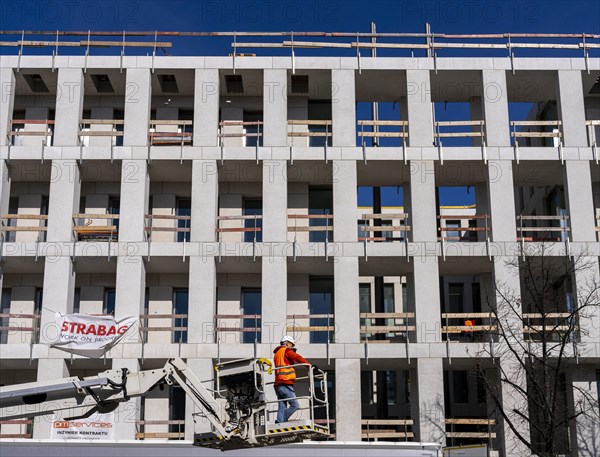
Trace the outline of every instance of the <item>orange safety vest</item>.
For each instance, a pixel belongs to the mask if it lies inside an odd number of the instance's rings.
[[[293,385],[296,378],[296,373],[294,367],[292,367],[275,370],[276,374],[275,385],[284,384]],[[282,347],[275,353],[274,358],[274,362],[276,367],[281,367],[290,365],[286,359],[285,354],[288,348]]]
[[[465,321],[465,326],[469,327],[473,327],[474,325],[474,320],[470,320],[470,319]],[[470,329],[465,330],[468,332],[472,332],[474,330]]]

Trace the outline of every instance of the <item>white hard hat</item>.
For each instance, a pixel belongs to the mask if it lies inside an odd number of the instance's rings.
[[[294,338],[288,335],[287,335],[283,337],[282,338],[280,342],[282,344],[286,342],[290,342],[291,344],[295,346],[296,343],[295,342]]]

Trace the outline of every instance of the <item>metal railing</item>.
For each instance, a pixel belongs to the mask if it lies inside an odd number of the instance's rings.
[[[260,339],[259,335],[261,335],[261,324],[262,314],[215,314],[215,331],[218,344],[221,342],[220,334],[227,333],[233,333],[237,336],[242,335],[242,341],[236,341],[239,343],[245,343],[243,335],[249,333],[254,334],[254,340],[250,343],[258,343]],[[247,326],[242,320],[254,320],[254,326]],[[236,321],[237,325],[232,325],[231,322],[220,322],[224,320],[227,321]]]
[[[491,230],[490,219],[491,221],[491,216],[487,214],[482,214],[478,215],[438,215],[437,218],[439,222],[438,227],[438,232],[440,232],[439,241],[448,242],[446,241],[454,242],[458,241],[477,242],[478,240],[477,234],[483,232],[485,237],[485,241],[489,242]],[[465,220],[471,225],[465,226],[448,227],[444,221],[448,221],[449,220],[455,220],[460,221]],[[445,235],[449,232],[458,233],[458,235],[449,236]],[[483,225],[477,225],[479,221],[483,221]]]
[[[0,220],[0,231],[4,236],[4,240],[7,242],[11,242],[15,238],[17,232],[38,232],[36,242],[41,242],[45,241],[45,235],[47,231],[47,225],[48,217],[47,215],[25,214],[3,214]],[[12,221],[18,222],[19,221],[38,221],[36,225],[13,225]]]
[[[33,344],[37,342],[39,338],[40,325],[41,319],[41,314],[4,313],[0,314],[0,343],[5,344],[13,344],[9,339],[10,336],[17,333],[21,335],[19,343],[26,343]]]
[[[181,232],[183,235],[181,241],[175,240],[178,242],[184,242],[188,241],[188,235],[191,231],[190,222],[191,224],[191,215],[165,215],[145,214],[145,230],[148,241],[152,241],[152,232],[170,232],[179,235]],[[177,222],[178,227],[168,227],[155,225],[154,221],[172,221],[173,223]],[[183,227],[178,226],[180,221],[183,221]]]
[[[125,134],[122,130],[118,130],[117,126],[124,125],[124,120],[114,119],[81,119],[79,122],[79,135],[82,145],[85,141],[82,139],[92,137],[113,137],[113,144],[117,137],[121,137]],[[101,126],[110,126],[110,129],[102,130],[91,130],[92,126],[96,125]]]
[[[73,233],[76,241],[86,241],[95,240],[112,242],[113,241],[117,241],[118,235],[118,225],[114,222],[119,220],[119,214],[91,214],[81,213],[79,214],[73,214]],[[95,219],[105,220],[110,221],[110,225],[93,225]]]
[[[18,146],[15,142],[15,137],[34,136],[45,137],[42,143],[42,146],[51,146],[52,144],[54,120],[16,119],[11,120],[11,129],[7,134],[8,144],[14,146]],[[46,126],[44,130],[35,131],[23,130],[25,125],[41,125]],[[17,126],[24,126],[22,127],[15,127]]]
[[[193,126],[193,121],[189,120],[150,120],[149,125],[149,129],[148,136],[150,146],[175,145],[179,145],[182,147],[185,145],[192,145],[193,132],[185,130],[187,126]],[[162,128],[172,126],[177,127],[177,131],[160,131]]]
[[[549,312],[547,313],[523,313],[522,317],[523,321],[523,332],[530,340],[536,340],[546,336],[559,337],[566,333],[570,334],[571,340],[575,341],[578,328],[576,317],[573,313],[565,312]]]
[[[358,240],[366,242],[369,241],[381,241],[385,242],[396,241],[407,241],[407,233],[411,228],[407,223],[409,215],[406,213],[392,213],[388,214],[363,214],[358,221],[359,232],[363,232],[363,236],[359,235]],[[374,225],[376,221],[381,221],[383,220],[400,220],[399,225]],[[375,236],[371,236],[372,233],[381,235]]]
[[[319,234],[323,234],[324,252],[327,261],[329,257],[329,251],[328,246],[333,237],[333,224],[334,218],[333,214],[288,214],[288,221],[293,220],[293,226],[288,225],[287,231],[294,234],[293,245],[293,260],[296,261],[297,255],[298,238],[298,233],[308,232],[309,236],[309,242],[322,242],[319,240],[311,240],[310,234],[314,233]],[[324,225],[310,225],[312,221],[324,221]],[[308,225],[298,225],[299,221],[307,221]]]
[[[368,441],[372,440],[377,441],[380,439],[402,439],[406,441],[415,437],[412,428],[415,422],[411,419],[361,419],[361,426],[362,430],[361,435],[362,439]]]
[[[363,159],[366,163],[367,159],[366,154],[366,138],[372,138],[374,142],[376,138],[400,138],[405,161],[406,163],[406,140],[408,137],[408,133],[407,129],[408,125],[408,121],[404,120],[395,121],[389,120],[358,120],[357,124],[361,129],[356,133],[361,139],[361,145],[363,152]],[[398,130],[390,131],[389,130],[383,131],[378,130],[380,127],[389,128],[393,128],[398,127]],[[365,127],[371,127],[371,130],[365,131]]]
[[[181,440],[185,438],[185,419],[180,419],[178,420],[136,420],[136,425],[140,431],[135,433],[135,440],[154,439]],[[173,426],[177,426],[177,432],[168,431],[170,432],[145,432],[145,426],[168,426],[170,430]]]
[[[360,313],[361,322],[360,327],[361,338],[366,342],[373,343],[388,343],[392,341],[405,341],[409,340],[409,334],[416,331],[416,327],[414,321],[415,317],[415,313],[403,312],[397,312],[387,313],[384,312],[380,313]],[[383,335],[384,339],[379,339],[376,335]]]
[[[256,243],[262,241],[258,239],[259,232],[262,235],[262,227],[258,225],[258,221],[262,221],[262,215],[255,214],[253,215],[225,216],[217,216],[217,226],[215,230],[217,234],[217,240],[219,244],[219,263],[221,260],[221,246],[223,242],[223,233],[239,233],[243,235],[246,233],[252,233],[252,252],[253,260],[256,260]],[[245,223],[244,221],[253,221],[253,225],[250,227],[222,227],[223,222],[227,222],[229,221],[241,221]],[[244,236],[242,236],[242,242],[246,242]]]
[[[565,215],[550,215],[546,216],[530,215],[516,215],[517,224],[517,240],[523,242],[552,241],[559,242],[564,240],[568,240],[568,235],[570,231],[570,227],[568,226],[569,216]],[[536,221],[550,222],[548,223],[557,222],[561,225],[555,226],[538,226]],[[550,236],[534,236],[533,233],[550,234]],[[537,225],[529,225],[533,223]]]
[[[564,162],[563,149],[563,134],[562,121],[558,120],[544,120],[542,121],[510,121],[511,129],[511,137],[513,140],[513,146],[515,150],[516,161],[519,163],[520,156],[519,155],[519,138],[525,138],[528,144],[525,146],[530,146],[531,139],[557,138],[558,144],[558,148],[561,162]],[[551,127],[553,131],[539,131],[540,128]],[[517,131],[517,127],[529,127],[526,131],[522,129]],[[532,126],[536,131],[531,131]]]
[[[487,162],[485,126],[485,120],[470,120],[468,121],[435,121],[433,134],[435,143],[439,151],[441,164],[443,164],[444,159],[442,138],[481,138],[481,145],[483,153],[484,162]],[[464,127],[469,126],[478,128],[470,131],[442,131],[442,129],[447,129],[451,130],[457,127]]]
[[[324,138],[323,146],[327,153],[327,147],[331,146],[332,130],[332,120],[288,120],[288,125],[291,129],[288,128],[287,136],[293,138],[302,137],[309,138],[309,146],[313,146],[311,139],[316,138]],[[306,127],[306,130],[302,130],[300,131],[296,130],[297,127]]]
[[[450,339],[450,335],[456,335],[459,339],[464,338],[471,340],[478,339],[489,334],[489,332],[498,332],[498,327],[496,324],[496,318],[494,314],[490,312],[468,312],[464,313],[442,313],[441,317],[444,324],[441,329],[443,338]],[[461,321],[457,325],[456,321]]]
[[[149,339],[149,332],[171,332],[171,343],[176,343],[181,344],[187,342],[188,328],[187,322],[188,314],[140,314],[140,331],[143,343],[152,343]],[[171,320],[171,325],[166,326],[162,325],[151,325],[150,320],[155,319]]]
[[[496,423],[495,419],[479,418],[445,418],[446,432],[446,437],[452,439],[465,439],[490,440],[496,438],[496,432],[492,431],[492,429]]]

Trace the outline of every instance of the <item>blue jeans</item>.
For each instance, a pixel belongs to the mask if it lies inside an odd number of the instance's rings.
[[[299,407],[299,402],[295,399],[296,395],[294,389],[292,385],[275,385],[275,391],[278,399],[281,400],[278,404],[277,422],[281,423],[283,422],[287,422],[289,419]],[[286,408],[286,404],[290,406]]]

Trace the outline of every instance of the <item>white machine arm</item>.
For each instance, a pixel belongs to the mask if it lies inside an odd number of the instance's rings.
[[[71,377],[55,381],[48,381],[19,384],[0,388],[0,420],[10,420],[19,418],[54,414],[65,419],[90,416],[93,412],[108,412],[116,409],[119,403],[127,401],[131,398],[143,396],[156,387],[164,383],[171,385],[175,383],[181,386],[189,397],[211,423],[215,430],[225,438],[233,434],[232,427],[227,427],[223,419],[224,415],[221,407],[215,400],[213,396],[202,384],[180,358],[169,359],[162,369],[134,372],[124,369],[109,370],[90,377]]]

